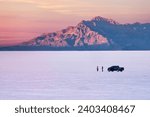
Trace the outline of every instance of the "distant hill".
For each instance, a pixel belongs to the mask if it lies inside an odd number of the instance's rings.
[[[150,50],[150,23],[140,24],[142,23],[126,24],[120,24],[117,22],[111,19],[104,18],[99,16],[98,16],[88,21],[82,21],[78,24],[75,26],[71,26],[65,29],[63,29],[59,31],[45,34],[43,34],[35,38],[30,41],[25,42],[17,46],[1,48],[1,50],[53,50]]]

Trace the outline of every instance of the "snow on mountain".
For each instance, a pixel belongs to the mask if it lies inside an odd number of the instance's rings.
[[[136,23],[132,24],[120,24],[117,22],[111,19],[104,18],[99,16],[92,18],[91,20],[85,21],[84,20],[75,26],[71,26],[59,31],[45,34],[43,34],[35,38],[30,41],[21,44],[21,46],[39,46],[60,47],[78,47],[97,46],[101,47],[104,45],[109,48],[114,49],[145,49],[149,48],[150,50],[150,25],[149,23],[145,24]]]
[[[76,26],[75,27],[71,26],[67,28],[60,31],[55,32],[46,34],[44,34],[28,42],[23,43],[23,45],[34,46],[43,46],[60,47],[65,47],[80,46],[91,45],[95,45],[108,44],[107,38],[106,38],[103,36],[94,31],[92,31],[89,27],[84,24],[84,21],[83,21]]]

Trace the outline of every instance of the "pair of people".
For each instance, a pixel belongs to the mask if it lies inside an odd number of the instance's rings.
[[[104,71],[104,67],[102,65],[101,69],[102,73]],[[97,66],[97,73],[99,70],[99,66]]]

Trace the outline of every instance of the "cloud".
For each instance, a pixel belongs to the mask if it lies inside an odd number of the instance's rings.
[[[7,2],[20,3],[24,4],[24,3],[33,5],[35,7],[42,10],[47,10],[51,12],[55,12],[63,14],[79,14],[84,13],[84,12],[89,10],[93,8],[94,7],[95,7],[94,3],[93,5],[90,3],[84,0],[6,0],[8,1],[4,0],[0,0],[0,2]]]
[[[35,3],[35,0],[0,0],[0,2],[16,2],[29,3]]]
[[[67,14],[69,18],[71,14],[72,15],[82,17],[92,17],[96,15],[101,15],[105,17],[109,17],[108,16],[113,18],[113,16],[116,17],[121,17],[125,14],[127,18],[130,14],[132,17],[136,15],[135,14],[139,15],[145,13],[147,13],[147,15],[150,8],[149,9],[149,4],[150,4],[149,0],[136,0],[136,4],[135,5],[135,0],[131,1],[132,0],[114,0],[116,1],[108,0],[0,0],[0,2],[6,2],[10,4],[13,3],[12,11],[17,10],[14,12],[21,13],[17,15],[19,16],[22,12],[18,12],[20,11],[24,11],[22,15],[30,16],[30,14],[33,16],[38,15],[39,18],[41,16],[42,18],[44,13],[47,17],[59,15],[64,15],[65,18]],[[9,9],[6,11],[10,10],[12,9]],[[143,5],[140,4],[144,3],[143,4]]]

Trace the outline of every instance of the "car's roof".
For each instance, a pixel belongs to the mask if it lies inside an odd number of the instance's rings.
[[[120,67],[117,65],[113,66],[110,67]]]

